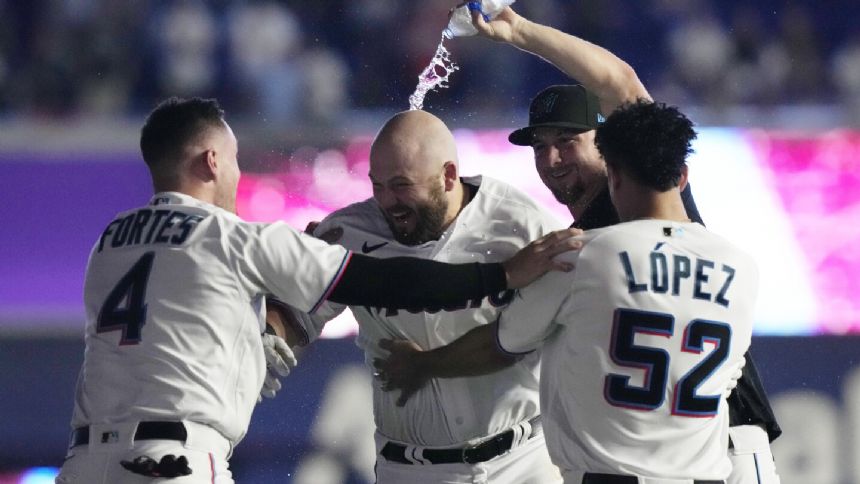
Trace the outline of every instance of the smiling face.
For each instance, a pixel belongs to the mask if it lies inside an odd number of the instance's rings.
[[[435,176],[427,176],[402,170],[390,171],[377,165],[375,171],[372,163],[370,176],[373,187],[373,195],[380,207],[396,241],[405,245],[418,245],[440,237],[446,225],[445,217],[448,210],[448,201],[445,194],[441,173]]]
[[[416,245],[438,239],[458,212],[454,208],[456,193],[454,187],[459,185],[456,166],[456,153],[453,136],[441,120],[423,111],[410,111],[395,115],[382,129],[371,147],[369,176],[373,187],[373,196],[382,211],[395,239],[404,245]]]
[[[606,183],[606,170],[605,165],[594,143],[594,131],[577,132],[572,130],[556,128],[538,128],[534,134],[533,148],[536,168],[543,183],[548,187],[559,202],[568,206],[573,211],[574,207],[586,205],[602,190]]]

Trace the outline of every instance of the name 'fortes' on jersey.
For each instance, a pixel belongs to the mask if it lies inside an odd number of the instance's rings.
[[[680,296],[683,288],[683,294],[696,299],[710,301],[725,307],[729,307],[728,293],[736,272],[734,268],[728,265],[701,258],[691,258],[684,255],[663,253],[659,251],[663,244],[659,242],[649,254],[650,264],[648,274],[636,273],[631,262],[631,258],[627,251],[623,251],[618,254],[626,276],[629,294],[646,291],[660,294],[669,293],[674,296]]]
[[[116,248],[146,244],[161,244],[180,245],[186,241],[193,230],[203,218],[202,216],[188,214],[176,210],[143,208],[110,222],[100,237],[97,252],[101,252],[106,248]]]

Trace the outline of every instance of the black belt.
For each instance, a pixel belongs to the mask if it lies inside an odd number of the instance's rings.
[[[168,440],[185,441],[187,438],[187,432],[183,422],[157,421],[139,422],[134,436],[134,440]],[[89,444],[90,440],[90,427],[81,427],[72,431],[70,442],[70,447]],[[110,443],[115,436],[111,431],[104,431],[99,437],[100,443]]]
[[[581,483],[584,484],[638,484],[638,478],[634,476],[609,474],[589,473],[584,473]],[[693,484],[725,484],[725,482],[721,480],[693,480]]]
[[[422,459],[434,464],[463,463],[473,464],[490,460],[508,451],[512,447],[515,433],[513,429],[509,429],[494,436],[476,445],[462,448],[447,448],[443,449],[423,448]],[[406,458],[406,453],[408,446],[388,441],[383,447],[380,453],[386,460],[403,464],[413,464],[414,462]],[[536,426],[540,421],[540,415],[529,420],[532,430],[528,438],[532,437],[537,434]]]

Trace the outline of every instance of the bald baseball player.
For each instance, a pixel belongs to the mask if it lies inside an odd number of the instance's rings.
[[[489,177],[461,177],[454,136],[440,119],[424,111],[406,111],[393,116],[378,133],[371,148],[369,177],[373,187],[373,197],[332,213],[316,229],[315,234],[339,233],[337,244],[381,258],[408,256],[447,262],[488,261],[505,260],[530,241],[563,225],[518,189]],[[538,397],[539,355],[538,351],[518,360],[499,354],[504,363],[487,362],[498,369],[485,376],[437,380],[400,403],[396,395],[383,389],[380,377],[373,380],[373,407],[376,426],[377,482],[381,484],[403,483],[476,482],[521,484],[561,482],[560,474],[550,460],[544,441]],[[358,345],[364,350],[367,367],[385,354],[378,346],[381,339],[404,339],[428,350],[447,344],[471,329],[492,323],[511,300],[513,291],[503,291],[456,307],[417,306],[405,311],[378,305],[350,306],[359,324]],[[324,322],[318,318],[302,318],[312,340]]]
[[[324,300],[395,308],[463,306],[522,284],[549,267],[566,267],[550,260],[554,253],[577,245],[570,242],[560,243],[569,233],[552,234],[525,249],[503,264],[462,264],[453,266],[415,259],[377,260],[297,232],[283,223],[247,223],[234,214],[239,175],[237,141],[216,100],[170,98],[158,106],[148,117],[141,133],[141,152],[152,176],[155,194],[147,205],[118,214],[97,239],[89,257],[84,292],[87,320],[85,336],[86,352],[76,391],[70,449],[56,482],[122,484],[159,482],[196,483],[233,483],[227,461],[233,448],[246,433],[254,405],[263,383],[265,369],[262,336],[266,294],[313,314]],[[283,366],[295,364],[289,349],[282,345]]]
[[[595,132],[605,114],[611,112],[622,103],[651,97],[630,66],[603,48],[555,29],[532,22],[507,9],[488,24],[477,15],[473,15],[474,23],[481,35],[500,42],[508,43],[548,61],[583,84],[552,86],[539,92],[532,101],[529,112],[529,125],[512,133],[509,139],[513,144],[533,147],[536,168],[542,180],[559,202],[567,206],[574,219],[573,226],[585,229],[601,228],[617,223],[619,219],[610,199],[604,162],[593,141]],[[771,484],[779,482],[769,444],[781,432],[751,357],[748,353],[742,376],[729,399],[731,440],[729,451],[734,466],[728,484]],[[688,184],[681,193],[689,219],[703,224]],[[394,342],[394,347],[404,351],[405,359],[413,349]],[[406,389],[421,385],[421,378],[415,378]]]

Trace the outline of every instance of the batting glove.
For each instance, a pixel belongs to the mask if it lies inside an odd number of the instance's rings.
[[[260,396],[273,399],[282,386],[278,378],[289,375],[291,369],[297,365],[297,361],[294,354],[284,339],[278,336],[266,333],[262,335],[262,339],[267,368],[266,375]]]

